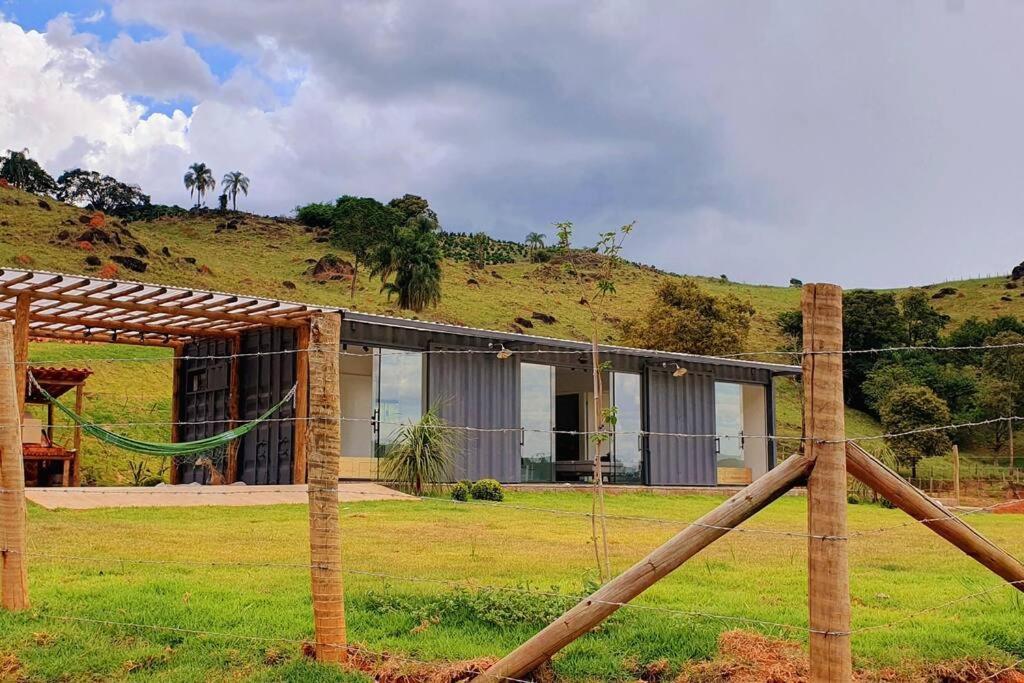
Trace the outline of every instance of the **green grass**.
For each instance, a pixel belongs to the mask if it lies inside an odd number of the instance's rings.
[[[312,625],[308,572],[302,567],[200,566],[188,562],[308,563],[306,508],[302,505],[252,508],[126,509],[47,511],[32,506],[29,520],[31,611],[23,615],[0,614],[0,657],[14,654],[28,680],[358,680],[303,662],[296,642],[259,642],[58,620],[58,616],[159,625],[293,641],[310,638]],[[588,512],[589,495],[574,493],[512,493],[506,505],[454,505],[446,501],[353,503],[340,508],[346,569],[413,577],[579,594],[594,579],[587,518],[516,509],[511,505]],[[856,667],[905,669],[974,656],[1007,663],[1024,655],[1024,600],[996,578],[917,524],[850,540],[853,628],[900,622],[893,627],[854,634],[853,647]],[[515,594],[459,599],[449,586],[347,573],[345,580],[350,640],[367,648],[427,661],[500,656],[534,633],[567,599]],[[794,625],[806,625],[806,540],[775,535],[734,532],[637,599],[638,604]],[[805,643],[801,631],[638,609],[623,609],[601,630],[579,640],[554,661],[556,672],[570,680],[632,680],[627,661],[643,663],[667,658],[675,670],[689,661],[715,657],[718,633],[737,626]],[[608,497],[608,513],[690,521],[720,502],[718,497],[627,494]],[[613,567],[619,572],[671,536],[678,526],[631,520],[609,520]],[[803,532],[806,521],[806,500],[787,496],[756,517],[750,528]],[[1019,516],[976,515],[970,521],[995,542],[1019,556],[1024,553]],[[863,505],[848,508],[853,532],[900,524],[907,519],[898,511]],[[990,588],[987,595],[909,617],[926,608]],[[136,564],[116,559],[179,560],[182,565]],[[267,666],[268,650],[279,654],[280,663]],[[434,612],[442,619],[417,628]],[[60,558],[52,554],[101,559],[97,561]]]

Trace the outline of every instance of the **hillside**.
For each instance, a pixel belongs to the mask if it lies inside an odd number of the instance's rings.
[[[169,218],[125,224],[108,218],[104,231],[118,236],[119,244],[98,239],[83,243],[79,238],[89,230],[87,211],[8,188],[0,188],[0,265],[113,277],[265,296],[398,315],[409,315],[393,307],[379,291],[379,282],[360,273],[354,298],[350,297],[348,281],[316,279],[306,272],[330,248],[293,220],[234,213]],[[586,338],[588,329],[585,310],[556,266],[522,261],[477,269],[464,262],[445,261],[442,304],[421,316],[430,320],[511,331],[517,318],[529,319],[535,311],[555,317],[551,324],[533,320],[526,333],[569,338]],[[154,370],[147,374],[112,364],[89,384],[91,413],[130,414],[135,419],[166,412],[170,373]],[[715,294],[729,292],[751,303],[756,311],[747,351],[778,349],[782,341],[773,322],[778,313],[799,307],[799,288],[730,283],[715,278],[698,278],[704,287]],[[1024,294],[1004,289],[1005,279],[945,283],[924,288],[936,295],[944,286],[955,290],[933,300],[935,307],[958,321],[973,314],[987,317],[1005,314],[1024,315]],[[670,276],[649,268],[627,265],[619,278],[618,293],[610,301],[603,335],[605,342],[619,342],[616,323],[643,308],[660,282]],[[799,394],[791,385],[779,389],[779,424],[781,433],[799,434]],[[71,361],[85,351],[57,344],[33,344],[33,359]],[[877,433],[877,424],[864,414],[849,411],[850,433]],[[111,259],[127,256],[146,262],[145,272],[135,272]],[[99,482],[122,478],[105,465],[96,472]],[[145,385],[145,401],[132,403],[130,388]],[[630,239],[644,240],[642,225]],[[115,396],[102,396],[113,387]]]

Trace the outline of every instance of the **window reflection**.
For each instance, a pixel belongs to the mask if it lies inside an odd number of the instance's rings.
[[[743,430],[743,389],[741,384],[717,382],[715,386],[715,410],[717,442],[717,466],[723,468],[745,468],[742,440]]]
[[[641,413],[641,377],[636,373],[613,373],[612,390],[612,398],[617,411],[617,422],[615,428],[613,481],[617,483],[634,484],[642,483],[642,453],[640,432],[642,428]]]
[[[521,481],[526,482],[549,482],[554,480],[554,473],[551,429],[553,424],[553,395],[554,367],[527,363],[521,363],[520,368],[521,404]]]
[[[423,412],[423,362],[421,353],[386,349],[376,351],[376,371],[375,396],[376,456],[381,457],[386,455],[388,448],[395,440],[398,431],[405,425],[419,420]]]

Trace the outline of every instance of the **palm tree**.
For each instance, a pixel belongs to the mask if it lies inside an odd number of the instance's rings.
[[[250,179],[238,170],[224,175],[222,181],[222,187],[227,195],[231,197],[233,211],[237,211],[236,199],[240,190],[247,197]]]
[[[525,239],[526,243],[529,247],[531,252],[535,250],[544,248],[545,235],[537,232],[530,232]]]
[[[213,175],[212,169],[202,162],[196,162],[190,166],[183,179],[185,187],[190,191],[190,198],[195,192],[197,195],[196,209],[201,206],[205,193],[216,188],[216,182]]]
[[[434,306],[441,300],[441,264],[442,254],[435,230],[436,224],[424,215],[412,220],[397,232],[394,238],[379,247],[373,257],[371,276],[378,276],[384,281],[380,291],[397,297],[399,307],[417,312],[428,306]],[[394,282],[385,281],[394,274]]]

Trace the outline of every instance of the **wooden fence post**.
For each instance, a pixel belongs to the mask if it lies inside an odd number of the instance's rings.
[[[306,444],[308,464],[308,487],[312,592],[317,661],[325,662],[346,662],[347,650],[338,503],[338,480],[340,453],[340,390],[339,357],[341,320],[339,313],[313,315],[310,322],[309,375],[309,418],[306,422]]]
[[[805,449],[814,465],[808,479],[808,550],[810,646],[810,682],[815,683],[850,681],[852,675],[849,581],[846,517],[847,497],[843,387],[842,289],[831,284],[809,284],[804,286],[802,296],[804,361],[803,373]]]
[[[31,300],[31,294],[23,293],[17,296],[16,301],[13,334],[13,351],[15,363],[15,375],[19,424],[24,410],[28,367],[29,331]]]
[[[958,507],[961,505],[960,474],[960,462],[958,446],[955,443],[952,447],[953,474],[954,496],[955,506]]]
[[[0,323],[0,488],[0,534],[0,608],[13,611],[29,609],[26,560],[27,514],[24,490],[24,475],[21,439],[21,412],[16,375],[25,369],[23,365],[15,365],[14,332],[11,325]]]

